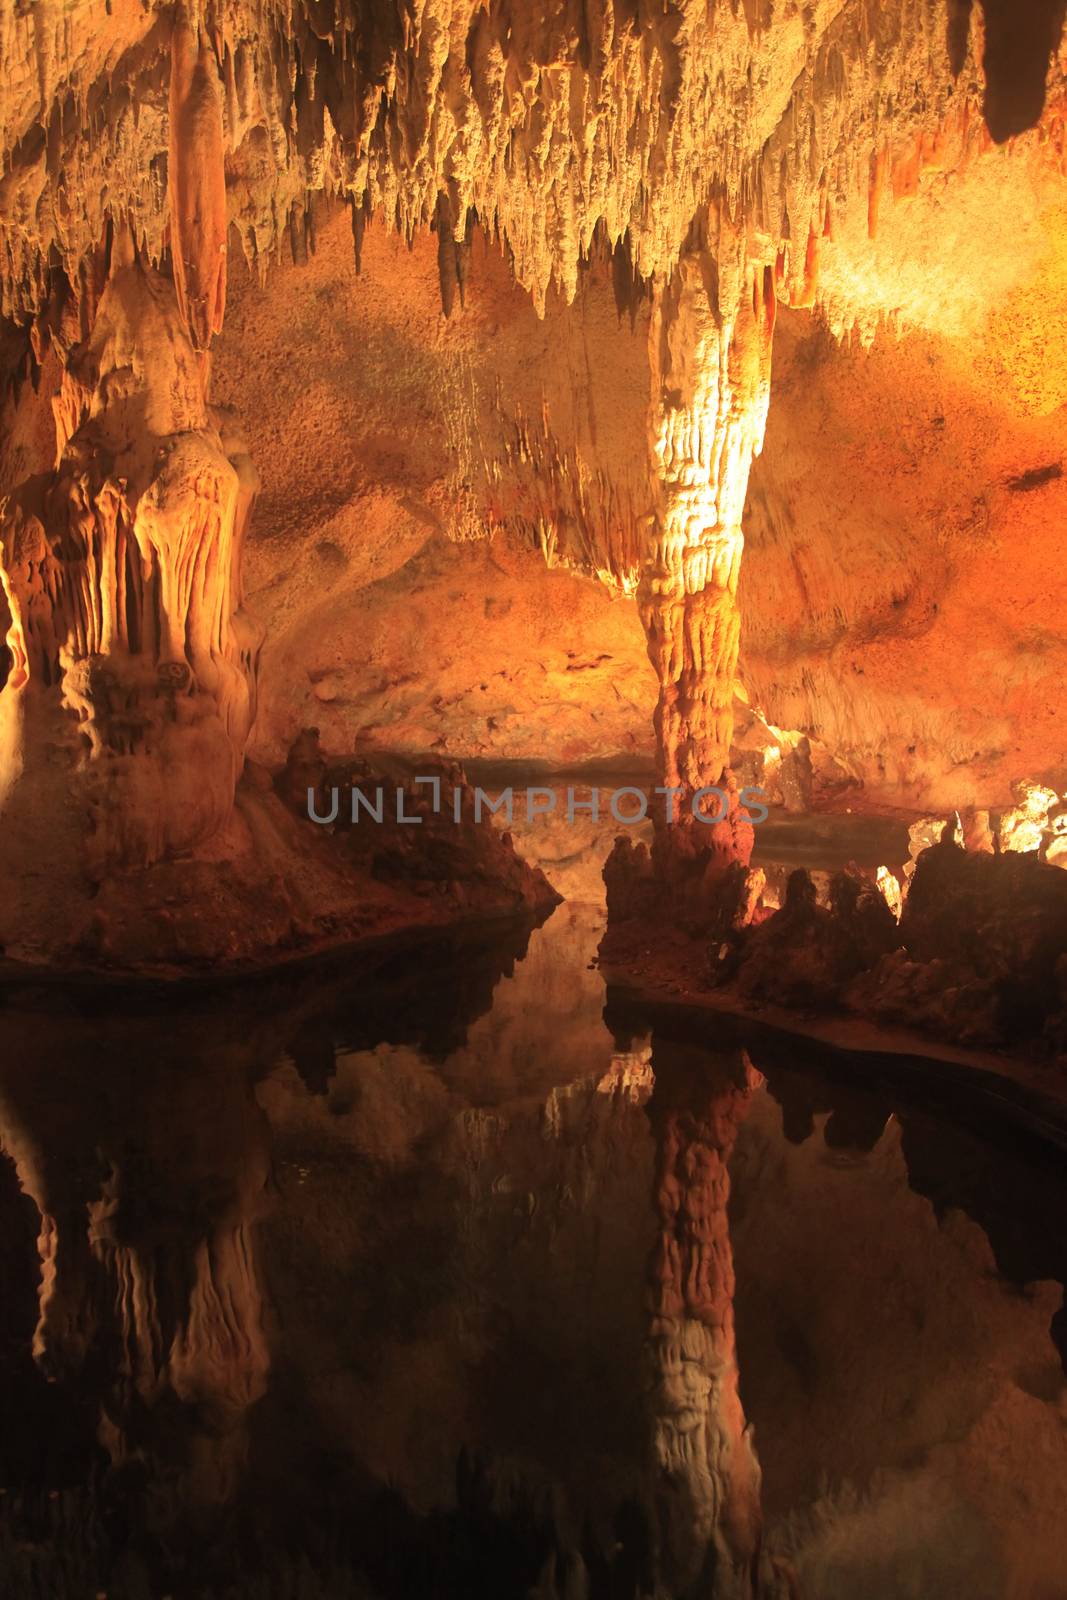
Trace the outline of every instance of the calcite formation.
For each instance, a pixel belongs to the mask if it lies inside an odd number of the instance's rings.
[[[6,68],[0,130],[5,159],[5,311],[26,314],[42,299],[52,247],[70,276],[110,209],[128,208],[152,255],[162,254],[166,230],[205,328],[221,304],[218,264],[189,249],[183,226],[193,217],[216,239],[220,216],[215,152],[228,162],[229,212],[246,251],[268,257],[304,226],[310,193],[326,188],[386,213],[405,234],[436,219],[462,242],[472,213],[507,240],[519,279],[541,304],[554,282],[573,297],[581,261],[601,223],[613,244],[628,234],[630,259],[641,277],[661,276],[675,264],[696,212],[714,193],[730,213],[791,244],[788,277],[798,299],[816,293],[815,260],[845,206],[858,202],[865,226],[877,227],[884,188],[905,192],[954,140],[969,147],[1019,134],[1040,120],[1058,39],[1051,9],[1016,38],[1000,21],[943,4],[737,6],[709,12],[703,0],[681,0],[662,10],[623,0],[567,1],[547,9],[474,3],[292,5],[138,6],[97,0],[68,15],[46,6],[22,14],[7,0],[0,38]],[[177,138],[186,154],[165,184],[166,156],[174,164]]]
[[[65,363],[55,404],[58,464],[54,473],[33,475],[7,496],[1,525],[3,582],[12,621],[7,638],[12,661],[0,700],[3,754],[4,849],[40,860],[79,861],[91,882],[191,849],[220,830],[229,817],[254,709],[256,630],[241,608],[240,550],[258,480],[230,420],[212,412],[205,399],[202,364],[185,329],[172,283],[141,262],[129,234],[119,228],[111,240],[110,261],[97,297],[72,298],[58,312],[54,341]],[[7,939],[37,918],[32,892],[5,914]]]
[[[227,211],[224,159],[224,130],[222,94],[213,51],[202,29],[192,27],[187,16],[178,14],[172,34],[169,103],[169,224],[173,278],[179,307],[196,349],[206,350],[212,335],[221,332],[225,307]]]
[[[749,855],[752,827],[735,806],[717,825],[696,814],[717,809],[700,793],[721,783],[729,757],[740,630],[737,590],[743,544],[741,522],[751,461],[761,448],[769,400],[771,348],[776,304],[774,268],[749,265],[739,238],[721,228],[717,249],[686,256],[656,302],[651,323],[653,451],[659,502],[641,569],[638,602],[660,688],[655,720],[662,786],[671,793],[681,836],[692,839],[711,828],[727,861]]]
[[[719,1600],[747,1600],[788,1594],[785,1576],[774,1570],[763,1552],[759,1465],[740,1399],[734,1321],[734,1271],[727,1211],[730,1188],[728,1163],[753,1091],[764,1081],[745,1056],[719,1066],[698,1107],[691,1091],[678,1096],[678,1078],[685,1084],[685,1047],[673,1046],[656,1057],[657,1085],[649,1109],[656,1141],[655,1201],[660,1230],[649,1272],[650,1324],[648,1346],[654,1438],[655,1495],[660,1524],[660,1567],[671,1594],[705,1593]]]
[[[1030,172],[1062,178],[1067,81],[1054,11],[1040,6],[1019,30],[1007,29],[1000,8],[860,0],[708,7],[703,0],[565,0],[545,8],[477,0],[139,4],[96,0],[72,10],[0,2],[0,296],[15,442],[3,455],[0,564],[10,624],[0,714],[0,796],[4,861],[32,864],[0,940],[22,956],[48,954],[55,884],[87,876],[90,885],[234,844],[234,797],[255,712],[259,633],[241,605],[241,551],[257,478],[232,422],[209,403],[213,341],[223,329],[230,251],[241,251],[264,281],[283,252],[297,264],[314,253],[326,206],[347,206],[358,274],[371,219],[383,219],[410,243],[432,228],[444,317],[466,304],[477,233],[499,248],[540,316],[556,301],[574,304],[591,265],[607,264],[619,313],[647,325],[651,396],[627,446],[641,494],[584,465],[574,445],[514,411],[511,439],[485,440],[474,404],[457,405],[457,489],[463,506],[447,531],[469,538],[508,520],[509,448],[542,480],[535,535],[546,555],[636,597],[658,686],[656,729],[660,786],[676,796],[657,839],[656,870],[673,882],[687,860],[705,877],[747,861],[752,832],[728,769],[740,632],[738,592],[748,471],[764,440],[777,306],[817,307],[837,334],[928,317],[940,291],[911,284],[895,298],[870,253],[912,203],[927,217],[948,177],[975,171],[1002,145]],[[58,450],[50,470],[32,445],[41,388],[54,401]],[[717,825],[698,818],[701,792],[721,784],[729,799]]]

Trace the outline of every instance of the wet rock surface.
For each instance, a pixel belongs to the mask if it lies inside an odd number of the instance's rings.
[[[1041,1059],[1062,1061],[1067,987],[1067,874],[1032,853],[964,850],[959,829],[952,822],[919,827],[922,838],[942,833],[941,841],[921,847],[903,874],[907,891],[899,924],[873,869],[851,867],[833,874],[740,867],[709,875],[706,863],[696,863],[694,879],[706,906],[718,908],[695,930],[673,913],[678,897],[665,893],[649,852],[620,839],[604,868],[610,921],[600,958],[619,975],[645,968],[653,983],[673,987],[671,965],[691,984],[735,997],[743,1005],[776,1004],[805,1013],[849,1013],[967,1045],[1009,1047]],[[767,886],[784,876],[782,905],[773,910]]]
[[[906,959],[893,958],[873,972],[867,995],[875,1016],[899,1022],[911,1013],[939,1036],[999,1044],[1044,1042],[1058,1050],[1063,1026],[1063,954],[1067,944],[1067,874],[1030,854],[969,852],[956,845],[949,836],[920,855],[900,921],[900,939]]]
[[[746,1000],[774,1000],[805,1010],[839,1002],[850,981],[896,947],[899,941],[896,921],[877,886],[857,874],[837,873],[829,883],[829,906],[818,906],[814,885],[808,873],[798,868],[788,879],[783,907],[747,934],[737,934],[739,945],[732,964],[739,992]],[[720,952],[712,952],[713,972],[727,965]]]

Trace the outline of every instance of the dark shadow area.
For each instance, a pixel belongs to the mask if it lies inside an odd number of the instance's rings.
[[[1038,123],[1044,107],[1046,80],[1050,61],[1060,42],[1067,8],[1063,0],[981,0],[985,29],[985,49],[982,61],[986,82],[983,110],[991,135],[998,145]],[[950,21],[950,42],[959,19],[957,12]]]
[[[609,1003],[606,1030],[590,1038],[587,1077],[559,1050],[562,1033],[579,1025],[572,977],[539,954],[537,1004],[520,988],[530,929],[495,929],[320,972],[194,996],[180,1011],[146,995],[22,991],[0,1007],[0,1402],[0,1591],[14,1600],[73,1600],[101,1592],[116,1600],[345,1600],[624,1600],[704,1592],[729,1559],[704,1510],[705,1465],[760,1519],[737,1387],[780,1484],[787,1469],[815,1484],[822,1466],[818,1437],[784,1468],[774,1451],[776,1422],[796,1440],[793,1409],[824,1418],[839,1354],[862,1395],[887,1381],[875,1355],[869,1372],[786,1300],[804,1291],[805,1263],[781,1259],[772,1220],[783,1173],[799,1151],[805,1176],[792,1243],[825,1254],[819,1198],[843,1175],[886,1230],[958,1209],[984,1229],[1007,1286],[1067,1277],[1067,1251],[1049,1226],[1067,1197],[1059,1156],[1034,1099],[977,1103],[920,1058],[861,1058],[723,1020],[694,1026]],[[786,1594],[752,1523],[740,1546],[764,1574],[754,1595]],[[1018,1364],[1027,1393],[1052,1399],[1049,1372],[1033,1359]],[[497,1024],[483,1055],[470,1056],[470,1030],[489,1014]],[[677,1445],[703,1405],[700,1454]],[[530,1060],[560,1054],[559,1076],[531,1076]],[[981,1278],[960,1280],[983,1317]],[[514,973],[507,1005],[496,986]],[[898,1251],[922,1249],[921,1230]]]
[[[1027,492],[1063,477],[1063,469],[1061,463],[1052,463],[1045,466],[1031,469],[1019,475],[1008,479],[1008,488],[1016,492]]]
[[[1067,1283],[1067,1243],[1050,1223],[1067,1200],[1067,1113],[1059,1102],[1003,1079],[934,1059],[887,1052],[850,1051],[790,1035],[768,1024],[733,1016],[699,1017],[640,1005],[610,993],[604,1016],[621,1049],[645,1034],[703,1045],[710,1055],[726,1048],[746,1048],[781,1109],[784,1136],[799,1145],[814,1135],[816,1117],[828,1117],[823,1134],[829,1148],[868,1153],[878,1141],[890,1116],[899,1120],[911,1187],[931,1200],[939,1216],[957,1207],[978,1223],[990,1240],[1000,1273],[1016,1287],[1047,1279]],[[1067,1372],[1067,1320],[1062,1311],[1054,1318],[1052,1334]]]

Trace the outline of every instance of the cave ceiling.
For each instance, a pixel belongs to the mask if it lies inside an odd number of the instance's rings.
[[[963,171],[986,149],[1022,139],[1030,159],[1063,162],[1064,68],[1057,54],[1064,6],[1039,0],[1024,5],[817,0],[801,4],[570,0],[533,4],[437,0],[167,7],[135,0],[0,5],[0,237],[2,312],[20,321],[37,314],[57,268],[73,283],[110,219],[128,218],[146,259],[172,259],[196,342],[203,343],[223,317],[226,249],[241,249],[264,270],[280,252],[301,247],[313,196],[322,191],[348,200],[358,236],[364,211],[383,215],[406,236],[434,223],[462,244],[474,220],[500,240],[539,310],[554,285],[573,299],[582,263],[602,239],[643,281],[668,274],[696,226],[718,245],[721,298],[738,294],[736,256],[720,235],[743,233],[747,252],[776,263],[781,298],[804,304],[825,294],[840,325],[865,318],[862,278],[841,274],[819,289],[824,242],[876,232],[886,204],[916,190],[923,171]]]

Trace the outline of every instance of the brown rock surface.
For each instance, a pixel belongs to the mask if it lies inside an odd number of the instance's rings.
[[[1061,789],[1067,768],[1062,709],[1064,577],[1057,532],[1067,511],[1063,421],[1067,379],[1061,346],[1047,331],[1067,314],[1062,211],[1027,229],[1042,259],[1034,283],[990,304],[967,338],[919,332],[899,341],[881,334],[869,352],[836,346],[816,327],[785,311],[780,320],[767,442],[753,473],[746,516],[747,550],[740,589],[743,673],[752,695],[775,724],[811,730],[852,768],[871,800],[932,808],[1009,805],[1013,779],[1045,777]]]
[[[274,7],[89,3],[73,15],[0,3],[0,285],[5,421],[0,468],[5,603],[11,619],[1,701],[5,852],[25,881],[0,933],[23,958],[93,944],[92,928],[58,929],[59,884],[103,885],[103,921],[137,900],[127,875],[156,867],[174,878],[241,857],[250,894],[265,837],[234,811],[235,788],[256,712],[259,632],[242,605],[241,551],[259,462],[264,488],[249,575],[268,630],[253,753],[275,766],[303,726],[322,726],[335,749],[401,748],[564,762],[648,755],[643,711],[655,682],[658,775],[684,792],[677,826],[660,830],[654,869],[673,895],[694,855],[701,878],[749,856],[752,835],[728,771],[738,663],[780,760],[782,797],[814,792],[814,757],[868,788],[867,803],[990,808],[1019,777],[1067,779],[1057,735],[1057,579],[1047,579],[1047,530],[1063,481],[1055,432],[1064,372],[1042,335],[1063,296],[1065,58],[1054,15],[1010,33],[993,7],[843,4],[717,10],[686,0],[664,11],[568,0],[541,17],[507,5]],[[874,353],[832,352],[790,330],[776,460],[752,484],[751,586],[741,569],[746,481],[765,434],[777,304],[816,309],[832,332]],[[684,799],[721,778],[729,809],[717,829],[697,827]],[[971,691],[978,671],[1005,689],[999,710]],[[44,440],[48,403],[56,411],[57,461]],[[654,673],[641,663],[633,597]],[[252,431],[247,451],[221,401]]]

